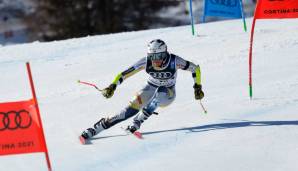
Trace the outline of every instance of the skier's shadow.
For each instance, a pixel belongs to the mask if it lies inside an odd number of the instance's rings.
[[[126,134],[120,134],[122,135],[118,134],[116,135],[107,136],[93,137],[89,139],[92,140],[96,140],[108,138],[113,138],[127,136]]]
[[[174,129],[163,130],[157,131],[148,132],[144,132],[141,134],[146,135],[155,134],[167,132],[185,131],[189,131],[190,133],[199,132],[213,131],[215,130],[228,129],[246,127],[258,127],[275,126],[294,125],[298,125],[298,121],[242,121],[242,122],[222,123],[216,124],[212,124],[199,126],[189,127]]]
[[[181,128],[173,129],[162,130],[156,131],[146,132],[142,132],[143,135],[147,135],[163,133],[168,132],[187,131],[189,131],[186,133],[191,133],[202,132],[218,130],[224,129],[228,129],[246,127],[258,127],[275,126],[294,125],[294,126],[298,125],[298,120],[296,121],[247,121],[237,122],[225,123],[213,124],[198,126]],[[91,138],[91,140],[103,139],[108,138],[112,138],[124,136],[128,136],[123,134],[121,135],[113,135],[109,136],[95,137]]]

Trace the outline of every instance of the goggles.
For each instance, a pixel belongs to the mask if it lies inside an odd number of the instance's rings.
[[[149,59],[153,61],[156,60],[162,60],[166,59],[167,55],[167,52],[161,52],[159,53],[148,53],[148,55],[147,55]]]

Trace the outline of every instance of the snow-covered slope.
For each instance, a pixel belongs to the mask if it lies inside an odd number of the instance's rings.
[[[249,33],[243,32],[241,20],[236,20],[197,25],[198,36],[191,36],[190,26],[178,27],[98,36],[47,43],[36,42],[28,44],[0,47],[0,102],[29,99],[31,95],[25,65],[25,61],[30,61],[41,111],[48,148],[54,171],[70,171],[119,170],[136,171],[140,170],[177,171],[183,170],[226,171],[262,171],[266,170],[277,171],[285,170],[294,171],[298,169],[298,65],[297,51],[298,53],[298,20],[280,20],[258,21],[256,25],[253,64],[254,99],[249,101],[248,90],[248,57]],[[177,94],[176,101],[170,106],[157,111],[161,114],[152,117],[144,123],[142,129],[145,139],[140,141],[131,136],[125,136],[120,127],[131,123],[130,119],[98,135],[91,145],[82,146],[76,138],[82,130],[90,126],[102,117],[114,114],[124,108],[132,97],[146,82],[146,74],[141,72],[125,81],[117,90],[113,98],[106,101],[95,89],[76,83],[78,79],[95,83],[100,87],[105,87],[113,80],[117,73],[121,72],[146,54],[146,42],[156,38],[161,38],[167,42],[169,51],[201,65],[203,89],[206,95],[202,102],[208,110],[208,114],[204,114],[198,102],[194,100],[191,73],[179,70],[176,90]],[[38,154],[4,156],[0,157],[0,171],[47,170],[44,155]],[[247,25],[251,25],[250,18]]]

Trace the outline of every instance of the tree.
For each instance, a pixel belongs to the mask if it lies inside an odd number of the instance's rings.
[[[74,0],[36,0],[37,5],[36,12],[31,15],[28,19],[28,22],[32,31],[38,39],[47,41],[64,39],[76,37],[81,37],[89,35],[93,35],[111,33],[144,29],[148,28],[153,23],[157,23],[164,22],[161,17],[158,16],[158,12],[162,9],[172,6],[178,5],[180,1],[154,0]]]

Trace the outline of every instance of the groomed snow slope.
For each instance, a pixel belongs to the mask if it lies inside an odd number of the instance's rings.
[[[183,170],[194,171],[267,171],[294,171],[298,170],[298,41],[298,20],[258,20],[256,25],[253,58],[253,75],[254,97],[250,100],[248,94],[248,61],[249,33],[242,30],[241,20],[228,21],[196,25],[198,36],[192,36],[188,26],[133,32],[96,36],[45,43],[36,42],[27,44],[0,47],[0,102],[17,101],[31,98],[31,94],[25,66],[25,61],[30,61],[36,89],[51,162],[54,171],[152,171],[179,171]],[[78,79],[95,83],[102,88],[110,84],[116,75],[127,68],[146,54],[146,43],[155,38],[160,38],[166,41],[169,51],[200,65],[202,74],[202,83],[205,96],[202,102],[208,110],[208,114],[203,113],[198,101],[194,100],[193,91],[193,80],[189,72],[179,71],[176,88],[177,96],[175,102],[167,108],[158,109],[159,115],[150,117],[141,127],[145,140],[139,140],[131,136],[126,136],[120,128],[131,123],[130,119],[98,135],[91,145],[81,145],[77,138],[82,130],[92,125],[102,117],[113,115],[123,109],[138,90],[145,85],[147,77],[144,71],[124,81],[117,89],[113,98],[107,100],[95,89],[77,83]],[[38,171],[47,170],[44,155],[40,153],[33,154],[0,156],[0,171]],[[252,20],[248,19],[249,27]]]

